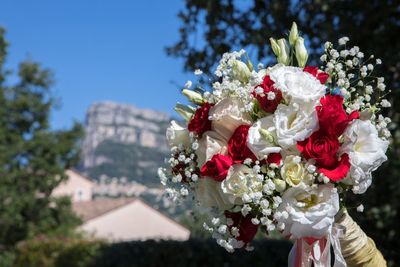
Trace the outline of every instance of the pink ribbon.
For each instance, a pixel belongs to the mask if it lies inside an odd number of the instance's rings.
[[[313,267],[329,267],[331,263],[331,256],[330,249],[332,245],[334,253],[335,259],[333,267],[347,267],[341,252],[339,237],[344,234],[344,230],[336,225],[332,229],[332,233],[324,237],[318,239],[316,238],[310,238],[306,237],[297,239],[289,254],[288,263],[288,267],[311,267],[313,262]]]

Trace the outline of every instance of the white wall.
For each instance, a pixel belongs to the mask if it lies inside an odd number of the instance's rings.
[[[60,183],[58,187],[53,190],[52,196],[56,197],[63,196],[70,196],[72,201],[72,202],[87,201],[92,200],[92,192],[94,185],[91,181],[83,177],[74,171],[68,169],[66,172],[69,178],[67,181]]]

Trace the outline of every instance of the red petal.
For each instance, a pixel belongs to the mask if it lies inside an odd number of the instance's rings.
[[[240,226],[239,229],[239,235],[237,239],[237,240],[242,241],[247,244],[248,243],[252,241],[258,230],[258,225],[254,225],[251,220],[252,219],[251,215],[247,215],[242,221]]]
[[[350,163],[348,154],[343,154],[340,161],[339,160],[338,164],[335,169],[331,170],[330,170],[323,168],[319,168],[319,171],[329,178],[332,181],[337,181],[341,180],[346,177],[348,172],[350,168]]]
[[[348,118],[350,121],[355,119],[359,119],[359,112],[357,111],[353,111],[348,117]]]
[[[268,155],[267,159],[267,163],[270,164],[274,163],[278,165],[280,165],[282,158],[281,154],[279,153],[272,153]]]
[[[315,77],[316,77],[318,72],[318,68],[313,66],[307,66],[302,70],[311,74]]]
[[[307,159],[309,158],[307,153],[303,153],[305,154],[302,153],[305,152],[305,146],[307,145],[309,138],[308,138],[303,141],[298,141],[297,143],[297,147],[300,153],[303,154],[303,156]]]
[[[254,225],[251,221],[252,217],[249,213],[245,218],[241,213],[242,212],[233,212],[225,211],[224,214],[226,218],[228,218],[232,219],[233,223],[233,224],[230,228],[234,227],[238,227],[239,229],[239,235],[236,240],[242,241],[247,244],[248,243],[252,241],[258,230],[258,225]]]
[[[321,84],[325,84],[329,77],[329,74],[328,74],[324,72],[319,72],[321,73],[318,73],[316,78],[319,80]]]
[[[328,74],[322,71],[319,71],[318,67],[311,66],[307,66],[302,70],[309,73],[319,80],[321,84],[325,84],[329,76]]]
[[[203,176],[206,176],[211,178],[216,181],[221,182],[226,178],[229,169],[232,165],[233,163],[232,159],[228,156],[227,156],[220,154],[216,154],[208,161],[204,164],[200,170],[200,174]]]

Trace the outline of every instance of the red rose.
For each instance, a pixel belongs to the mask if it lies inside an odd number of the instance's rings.
[[[239,228],[239,235],[236,239],[239,241],[243,241],[246,245],[252,241],[258,230],[258,225],[254,225],[251,221],[252,217],[249,213],[245,218],[241,213],[242,212],[233,212],[225,211],[224,213],[226,218],[228,218],[232,219],[233,223],[229,228],[235,227]]]
[[[227,156],[220,154],[216,154],[208,161],[204,164],[199,173],[203,176],[209,177],[219,182],[223,181],[226,177],[229,169],[233,164],[232,159],[228,156]]]
[[[319,123],[319,128],[325,131],[329,135],[333,135],[339,137],[343,132],[348,125],[353,119],[357,119],[359,117],[359,113],[357,111],[353,111],[349,116],[345,111],[343,105],[343,97],[339,95],[327,95],[320,100],[321,106],[316,107]]]
[[[190,121],[188,125],[188,130],[192,132],[194,132],[199,135],[201,135],[205,132],[211,129],[211,122],[209,119],[209,111],[212,106],[208,103],[204,103],[202,106],[197,109],[193,117]]]
[[[340,145],[337,136],[327,135],[325,131],[321,130],[318,130],[305,140],[297,143],[297,147],[304,158],[309,159],[314,159],[319,171],[332,180],[337,181],[342,179],[346,177],[348,171],[350,166],[349,161],[347,154],[342,156],[341,160],[338,160],[337,155]]]
[[[325,84],[329,76],[328,74],[324,72],[319,70],[318,67],[308,66],[307,65],[304,69],[304,71],[309,73],[311,74],[319,80],[321,84]]]
[[[336,154],[340,146],[340,144],[337,137],[335,136],[326,135],[324,131],[319,130],[314,132],[310,137],[303,141],[296,143],[299,150],[306,159],[310,159],[311,158],[315,160],[317,165],[322,167],[329,168],[335,165],[336,159]]]
[[[280,153],[272,153],[268,155],[266,162],[269,164],[275,163],[276,164],[279,166],[282,160],[282,157]]]
[[[256,160],[256,157],[251,150],[247,147],[247,143],[248,131],[250,127],[249,125],[240,125],[242,126],[237,127],[235,131],[228,142],[228,154],[232,159],[234,163],[242,163],[245,159],[250,158],[253,160]]]
[[[267,74],[263,79],[263,83],[257,86],[255,90],[254,90],[253,95],[258,101],[261,108],[265,111],[269,113],[273,113],[276,109],[282,99],[282,92],[274,87],[274,83]],[[274,99],[270,100],[268,98],[268,93],[271,92],[275,94],[275,95]],[[258,87],[262,88],[264,93],[258,94],[255,91]]]

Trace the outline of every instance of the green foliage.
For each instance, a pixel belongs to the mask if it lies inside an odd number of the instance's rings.
[[[253,59],[268,65],[276,63],[268,41],[268,37],[278,37],[289,31],[292,21],[296,22],[306,41],[310,56],[310,65],[318,65],[321,52],[325,41],[335,42],[339,37],[346,36],[350,37],[350,45],[358,45],[366,55],[373,55],[383,60],[383,65],[375,69],[376,76],[384,76],[386,85],[393,92],[389,98],[394,104],[390,115],[395,125],[399,123],[400,107],[396,102],[400,99],[400,52],[400,1],[324,1],[306,0],[302,1],[290,0],[278,1],[264,0],[240,1],[230,0],[210,1],[186,0],[185,8],[178,15],[181,20],[180,39],[172,46],[167,49],[168,54],[185,60],[185,70],[200,69],[210,74],[224,52],[245,48]],[[395,139],[388,154],[389,162],[380,168],[374,175],[373,185],[364,196],[350,195],[347,200],[349,206],[355,207],[363,202],[366,210],[363,214],[352,213],[352,215],[366,232],[373,238],[386,257],[391,263],[400,262],[400,200],[400,193],[400,132],[393,131]]]
[[[104,174],[110,177],[126,177],[130,180],[134,180],[147,186],[152,187],[159,187],[159,180],[157,177],[157,169],[159,165],[163,163],[166,154],[158,149],[145,147],[135,144],[122,144],[110,140],[106,140],[99,145],[94,152],[96,157],[102,157],[108,160],[107,161],[95,167],[89,168],[88,171],[90,177],[97,178],[101,175]]]
[[[16,259],[16,254],[14,250],[8,250],[6,251],[0,251],[0,266],[5,267],[14,267],[15,257]]]
[[[38,63],[27,61],[21,63],[15,75],[11,76],[12,72],[4,69],[3,63],[6,57],[7,44],[4,38],[4,30],[0,28],[0,204],[0,254],[5,255],[20,241],[45,233],[52,234],[67,234],[80,222],[72,213],[70,209],[70,201],[66,199],[55,199],[51,197],[51,192],[62,180],[67,179],[63,171],[78,162],[78,155],[77,143],[82,133],[82,127],[76,123],[71,129],[55,131],[49,128],[49,118],[55,99],[51,96],[50,88],[53,82],[51,72],[41,67]]]
[[[99,258],[97,258],[94,265],[97,267],[134,267],[138,266],[145,267],[162,266],[166,267],[179,266],[192,267],[199,266],[216,267],[224,266],[228,267],[239,266],[257,266],[268,267],[287,266],[287,257],[292,244],[287,241],[268,240],[258,241],[254,242],[255,250],[251,252],[243,251],[238,251],[233,254],[227,252],[216,244],[214,240],[202,240],[192,239],[186,242],[172,241],[159,241],[132,242],[113,244],[103,248]]]
[[[125,267],[182,266],[186,267],[205,266],[209,267],[216,266],[224,266],[228,267],[239,266],[257,266],[268,267],[287,266],[287,255],[292,245],[289,241],[266,240],[259,240],[254,243],[256,249],[252,252],[240,251],[230,254],[216,244],[214,240],[207,239],[191,239],[185,242],[173,241],[139,241],[109,244],[99,241],[68,238],[50,238],[42,237],[20,243],[15,253],[16,257],[15,265],[0,265],[7,267],[11,266],[17,267]]]
[[[16,253],[17,257],[14,264],[15,267],[74,267],[85,267],[90,266],[97,255],[101,247],[102,247],[106,244],[101,241],[95,241],[73,238],[65,238],[61,237],[55,238],[48,238],[44,236],[23,242],[18,245]]]

